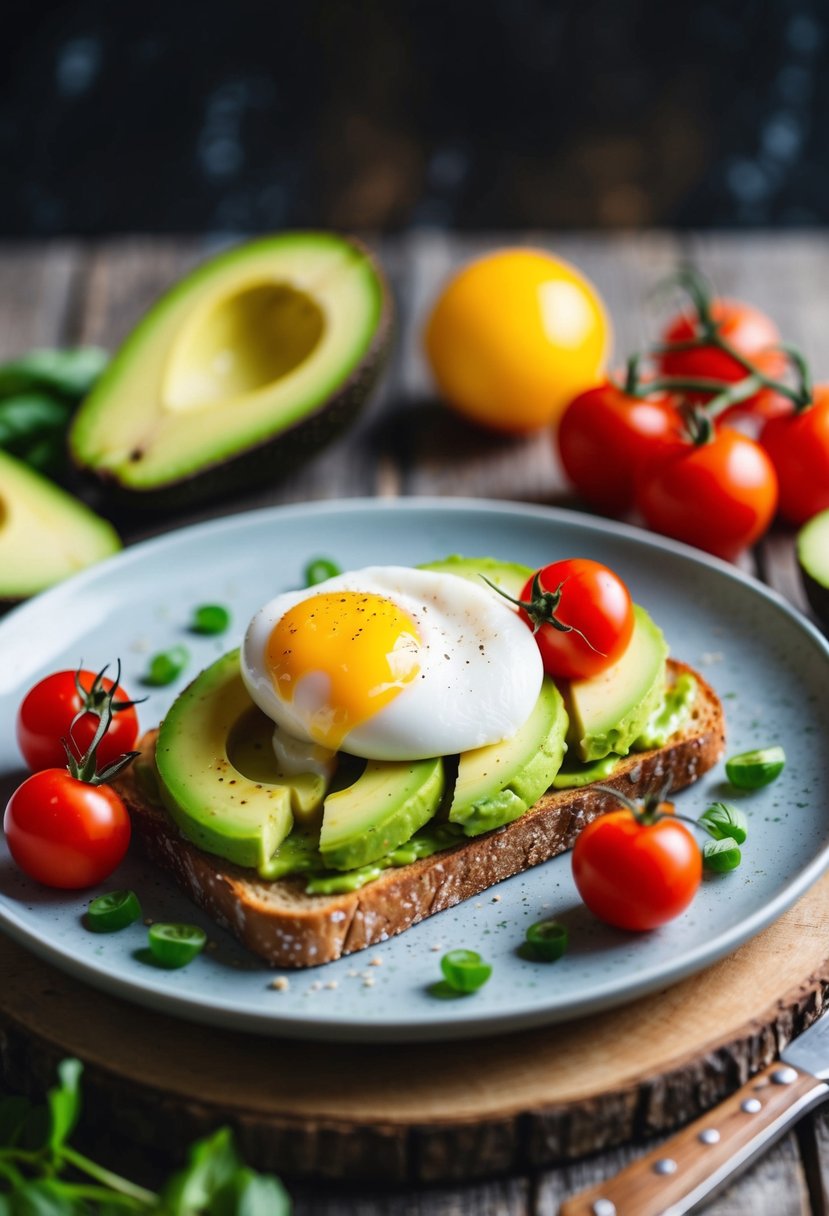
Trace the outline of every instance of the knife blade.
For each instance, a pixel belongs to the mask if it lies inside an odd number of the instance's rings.
[[[805,1113],[829,1098],[829,1009],[782,1051],[779,1059],[762,1070],[725,1101],[613,1177],[568,1199],[560,1208],[558,1216],[681,1216],[732,1178],[794,1124]]]

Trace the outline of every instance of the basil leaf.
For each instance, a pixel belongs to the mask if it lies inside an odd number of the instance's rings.
[[[272,1176],[258,1174],[246,1167],[241,1167],[225,1187],[214,1196],[209,1216],[290,1216],[292,1208],[290,1198],[281,1183]]]
[[[703,862],[706,868],[714,872],[723,873],[736,869],[741,863],[742,856],[739,848],[732,838],[726,837],[721,839],[705,841],[703,848]]]
[[[51,1129],[48,1142],[52,1149],[58,1150],[74,1129],[80,1114],[80,1101],[79,1082],[83,1067],[78,1059],[68,1058],[61,1062],[58,1069],[60,1086],[49,1091],[47,1096],[51,1119]]]
[[[75,349],[35,349],[18,358],[0,365],[0,395],[7,396],[32,390],[44,390],[60,393],[72,399],[75,404],[90,391],[108,362],[108,352],[96,347],[82,347]]]
[[[721,802],[716,802],[706,809],[704,813],[700,816],[699,823],[713,837],[717,840],[729,838],[738,844],[743,844],[747,838],[748,830],[748,821],[744,813],[738,808],[729,803]]]
[[[217,1192],[228,1185],[241,1166],[241,1162],[236,1151],[231,1130],[225,1126],[211,1136],[196,1143],[190,1150],[187,1167],[172,1178],[163,1192],[164,1211],[173,1216],[192,1216],[193,1212],[212,1211],[212,1204]]]
[[[60,1183],[44,1180],[28,1182],[14,1191],[10,1210],[13,1216],[77,1216],[85,1210],[83,1205],[75,1203],[71,1197],[61,1193]]]

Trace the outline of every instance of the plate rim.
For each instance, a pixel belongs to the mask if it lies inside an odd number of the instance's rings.
[[[0,928],[28,950],[92,987],[175,1016],[246,1032],[334,1042],[365,1041],[367,1036],[385,1042],[447,1041],[515,1031],[566,1020],[626,1004],[662,985],[669,986],[717,961],[763,931],[797,901],[829,867],[829,837],[825,845],[774,898],[722,934],[713,950],[710,941],[701,942],[673,964],[655,964],[631,981],[629,976],[616,977],[602,993],[568,1002],[566,1014],[548,1005],[522,1012],[477,1010],[465,1006],[463,1019],[386,1018],[380,1022],[313,1011],[301,1018],[277,1011],[240,1011],[234,1001],[166,991],[148,975],[145,982],[111,973],[59,949],[0,904]],[[0,638],[36,605],[55,603],[116,570],[140,562],[148,552],[155,555],[201,534],[216,535],[294,516],[393,512],[405,514],[431,512],[532,518],[630,542],[639,548],[670,553],[739,584],[782,613],[829,659],[829,642],[812,622],[777,591],[740,568],[686,544],[651,533],[635,525],[561,507],[517,501],[467,497],[444,498],[432,495],[389,498],[364,496],[270,505],[199,521],[146,538],[15,607],[0,619]]]

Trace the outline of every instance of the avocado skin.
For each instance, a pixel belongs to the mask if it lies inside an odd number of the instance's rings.
[[[802,585],[810,606],[824,631],[829,630],[829,556],[823,566],[824,554],[829,554],[829,510],[818,513],[798,531],[796,539],[796,553]]]
[[[94,478],[114,502],[126,508],[148,512],[162,512],[193,506],[205,501],[216,501],[255,486],[278,482],[345,432],[368,402],[388,363],[396,331],[396,313],[392,294],[383,270],[373,253],[359,239],[349,236],[343,238],[369,262],[381,287],[380,315],[370,344],[362,359],[339,389],[316,409],[275,435],[228,458],[205,466],[185,477],[144,489],[126,486],[110,470],[87,467],[71,445],[69,453],[73,465],[83,476]]]

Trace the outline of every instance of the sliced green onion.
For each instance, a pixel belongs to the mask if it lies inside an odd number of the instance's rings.
[[[335,562],[327,558],[321,557],[309,561],[304,570],[305,583],[307,587],[311,587],[338,575],[343,572]]]
[[[526,931],[526,941],[531,949],[532,954],[542,961],[552,962],[561,958],[567,949],[569,937],[566,927],[556,920],[544,920],[531,925]]]
[[[718,840],[708,839],[703,845],[703,863],[706,868],[715,872],[728,872],[735,869],[740,865],[742,857],[740,849],[733,839],[726,837]]]
[[[150,951],[156,963],[170,970],[185,966],[202,951],[206,943],[206,934],[197,926],[187,924],[157,923],[150,926],[148,934]]]
[[[474,992],[483,986],[492,975],[492,967],[483,961],[478,953],[463,949],[456,949],[445,954],[440,961],[441,970],[447,983],[455,992]]]
[[[107,933],[120,931],[141,918],[142,912],[140,903],[134,891],[130,890],[119,890],[107,893],[92,900],[87,910],[85,924],[92,932]]]
[[[187,665],[190,658],[189,652],[184,645],[176,645],[167,650],[156,654],[150,659],[147,671],[142,679],[144,684],[158,687],[167,685],[175,681]]]
[[[707,808],[700,817],[698,823],[715,839],[720,840],[729,838],[739,845],[744,843],[747,837],[748,823],[746,816],[740,809],[728,803],[722,802],[716,802]]]
[[[205,604],[195,608],[192,621],[190,627],[192,632],[208,635],[217,635],[226,631],[230,623],[231,618],[229,610],[224,606],[217,604]]]
[[[746,789],[755,789],[763,787],[777,778],[785,766],[785,753],[781,746],[772,746],[751,751],[733,757],[726,761],[726,771],[729,781],[736,787]]]

